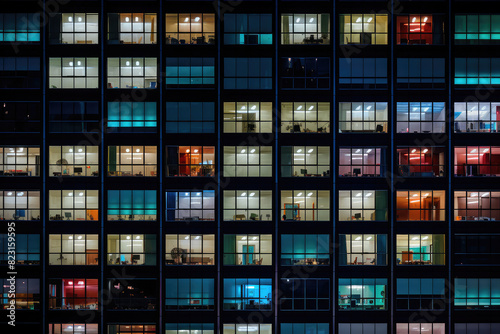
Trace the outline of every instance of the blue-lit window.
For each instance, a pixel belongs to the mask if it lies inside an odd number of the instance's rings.
[[[407,89],[408,88],[445,88],[445,58],[397,58],[397,88]]]
[[[326,57],[310,57],[304,58],[295,57],[291,58],[282,58],[280,68],[281,84],[281,88],[286,89],[327,89],[331,86],[329,85],[330,63],[330,59]]]
[[[167,278],[166,280],[165,293],[165,306],[167,310],[214,310],[214,279],[188,278]]]
[[[387,327],[387,323],[338,323],[338,334],[388,334]]]
[[[14,309],[23,310],[40,310],[40,279],[28,278],[15,278],[15,290],[13,298],[7,298],[11,292],[10,293],[11,281],[6,278],[4,279],[0,279],[0,283],[2,287],[2,298],[0,300],[0,309],[7,310],[7,307],[13,306]],[[12,300],[15,301],[14,305],[11,304]]]
[[[482,15],[474,14],[462,14],[458,15],[455,15],[455,43],[461,45],[496,45],[500,44],[500,15],[480,14]]]
[[[473,132],[488,133],[493,133],[500,132],[499,125],[500,127],[500,103],[496,102],[454,102],[454,129],[455,133]]]
[[[281,333],[292,334],[329,334],[329,323],[281,323]]]
[[[0,13],[0,42],[40,42],[40,29],[39,24],[41,19],[40,17],[40,13]]]
[[[475,265],[496,266],[500,266],[500,234],[491,233],[493,234],[455,234],[454,239],[454,257],[455,265],[464,266]],[[471,202],[478,201],[478,197],[476,195],[475,198],[470,198]]]
[[[36,57],[0,57],[0,89],[38,89],[41,87],[40,72],[40,58]]]
[[[7,264],[9,259],[9,253],[8,255],[9,247],[9,243],[15,243],[15,259],[17,265],[40,265],[40,234],[16,234],[15,239],[9,240],[8,234],[0,234],[0,264]]]
[[[500,85],[500,58],[455,58],[455,72],[454,85]]]
[[[214,58],[203,58],[166,58],[166,82],[167,88],[213,88],[215,84],[215,62]]]
[[[155,132],[157,124],[157,117],[156,102],[108,102],[108,127],[123,132]]]
[[[454,305],[456,309],[473,309],[496,310],[500,309],[500,278],[455,278],[454,293]]]
[[[215,119],[214,102],[166,102],[166,133],[215,133]]]
[[[85,102],[81,101],[75,102],[51,102],[49,104],[49,131],[53,133],[73,133],[97,131],[100,127],[100,122],[98,102]]]
[[[272,58],[224,58],[224,89],[272,89]]]
[[[444,133],[446,130],[446,123],[447,113],[444,102],[397,102],[397,120],[396,133]]]
[[[455,323],[455,334],[492,334],[500,333],[500,323]]]
[[[444,300],[445,296],[445,278],[397,278],[397,293],[396,308],[400,310],[443,310],[446,304]]]
[[[41,128],[41,103],[37,102],[20,102],[0,101],[0,124],[0,132],[5,133],[40,132]]]
[[[363,89],[370,88],[387,88],[387,58],[339,58],[339,80],[340,88],[359,88]]]
[[[338,305],[340,310],[387,310],[388,297],[387,279],[383,278],[340,278],[338,281]]]
[[[272,279],[254,278],[224,278],[223,294],[224,298],[223,303],[223,310],[272,310]]]
[[[224,14],[224,44],[233,45],[244,45],[267,44],[272,44],[272,14]]]
[[[165,326],[165,334],[215,334],[214,324],[210,323],[166,323]]]
[[[215,218],[215,190],[204,190],[202,191],[170,191],[166,192],[166,221],[177,221],[181,220],[190,221],[196,220],[213,221]]]
[[[281,265],[330,265],[330,256],[329,252],[330,246],[328,234],[283,234],[281,237]]]
[[[156,194],[156,190],[108,190],[108,208],[107,210],[108,220],[129,220],[136,221],[147,220],[149,221],[156,220],[157,209]]]
[[[290,311],[327,311],[330,307],[330,279],[326,278],[308,278],[304,279],[294,278],[282,278],[280,284],[280,290],[282,293],[280,297],[280,309]]]

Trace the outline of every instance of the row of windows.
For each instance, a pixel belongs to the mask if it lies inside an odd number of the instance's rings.
[[[444,102],[396,102],[396,133],[446,133],[446,122],[451,114],[446,110]],[[271,102],[223,102],[223,133],[272,133],[274,112]],[[280,114],[280,133],[330,133],[330,102],[282,102]],[[215,133],[215,104],[211,102],[166,102],[166,133]],[[388,132],[389,108],[387,102],[340,102],[339,107],[339,133],[362,132],[377,133]],[[100,128],[98,106],[97,102],[49,102],[49,131],[54,133],[63,132],[89,132]],[[114,131],[123,132],[155,132],[157,125],[157,102],[108,102],[106,126]],[[453,113],[454,133],[472,132],[497,133],[497,109],[500,110],[500,104],[495,102],[456,102]],[[41,112],[39,106],[34,103],[4,102],[0,106],[0,128],[2,132],[31,132],[40,131]]]
[[[165,32],[166,44],[174,45],[198,45],[215,44],[215,14],[207,13],[170,13],[165,15]],[[109,44],[157,44],[158,16],[154,13],[109,13],[107,22],[108,32],[107,39]],[[98,44],[99,18],[98,13],[63,13],[50,16],[49,31],[51,44]],[[330,15],[325,13],[317,14],[281,14],[281,44],[330,44]],[[224,44],[233,45],[272,44],[272,14],[235,14],[225,13],[223,22],[224,28]],[[339,28],[340,44],[365,44],[388,45],[388,14],[341,14]],[[396,25],[397,44],[404,45],[444,44],[443,15],[419,14],[397,15]],[[500,15],[479,14],[455,14],[454,40],[456,44],[497,44],[499,39]],[[9,14],[5,13],[0,21],[0,42],[40,42],[40,18],[38,14],[26,13]]]
[[[280,85],[281,89],[330,89],[330,57],[292,57],[280,59],[279,69]],[[157,89],[157,58],[151,57],[107,57],[107,89]],[[63,58],[49,57],[49,77],[48,84],[50,89],[92,89],[99,88],[99,57],[67,57]],[[272,89],[272,58],[223,58],[223,89]],[[215,58],[169,58],[166,61],[165,81],[167,89],[174,88],[215,88]],[[340,88],[364,89],[371,88],[388,88],[388,69],[387,58],[339,58],[339,80]],[[397,58],[397,88],[405,89],[412,88],[445,88],[445,62],[444,58]],[[458,87],[481,84],[488,85],[500,85],[500,58],[455,58],[454,84]],[[28,64],[28,58],[0,57],[0,74],[6,81],[3,88],[40,88],[38,77],[29,72],[39,72],[39,58],[31,57]],[[11,74],[12,68],[16,69],[13,78]],[[13,80],[18,78],[24,81]]]
[[[215,265],[215,236],[211,234],[166,234],[165,239],[165,265]],[[329,234],[282,234],[281,239],[280,265],[329,265],[332,251],[329,242]],[[49,239],[49,265],[98,265],[99,249],[97,234],[50,234]],[[107,234],[107,243],[106,260],[108,265],[156,265],[156,236],[147,234]],[[388,255],[387,234],[339,234],[339,265],[367,265],[384,266],[388,264]],[[267,234],[223,234],[223,265],[272,265],[272,236]],[[396,239],[396,259],[398,265],[445,265],[445,237],[440,234],[397,234]],[[475,257],[485,256],[483,260],[491,260],[490,256],[494,255],[497,247],[489,243],[496,241],[498,237],[488,239],[486,236],[478,235],[466,239],[461,235],[456,235],[455,242],[458,255],[456,263],[463,264],[463,259],[472,264],[492,263],[496,261],[476,261]],[[35,265],[40,263],[40,236],[33,234],[26,235],[22,234],[16,246],[18,264],[26,264]],[[1,235],[0,248],[2,252],[1,263],[7,263],[8,241],[7,235]],[[479,248],[473,244],[479,240],[487,242]]]
[[[281,177],[330,177],[330,146],[281,146]],[[99,176],[98,146],[49,146],[49,176]],[[107,176],[157,176],[157,146],[108,146]],[[184,177],[188,176],[203,177],[212,177],[215,172],[215,146],[167,146],[167,176]],[[223,176],[230,177],[259,176],[264,177],[273,175],[271,169],[272,148],[267,146],[242,147],[223,146]],[[397,147],[398,175],[405,177],[445,177],[445,147]],[[384,177],[388,169],[386,148],[340,147],[339,154],[338,175],[342,177]],[[468,146],[454,148],[453,176],[471,176],[495,177],[500,175],[500,165],[499,161],[500,148],[496,146]],[[40,176],[40,147],[0,147],[0,176]]]
[[[99,190],[50,190],[48,198],[49,220],[86,221],[99,221]],[[338,195],[338,209],[339,221],[388,221],[388,196],[386,190],[339,190]],[[396,194],[396,220],[401,222],[410,221],[445,221],[446,209],[445,190],[414,190],[410,191],[398,190]],[[156,221],[157,212],[157,192],[153,190],[107,190],[107,221],[137,220]],[[330,192],[325,190],[282,190],[280,194],[282,210],[280,216],[284,222],[295,221],[330,221]],[[271,190],[225,190],[223,194],[223,220],[228,221],[270,221],[273,208]],[[166,221],[191,221],[196,220],[213,221],[215,217],[215,192],[210,190],[202,191],[166,191]],[[454,221],[500,221],[500,191],[454,191]],[[40,220],[40,191],[4,190],[0,192],[0,220]]]
[[[280,309],[285,311],[330,310],[330,278],[282,278],[279,283],[281,292],[279,304]],[[388,310],[388,293],[387,278],[339,278],[338,283],[338,310]],[[272,278],[223,278],[223,310],[269,310],[273,308]],[[165,283],[165,306],[167,310],[214,310],[214,280],[210,278],[166,278]],[[98,279],[49,279],[49,309],[54,310],[89,309],[98,309],[103,306],[98,303]],[[396,308],[401,310],[410,309],[420,310],[431,309],[443,309],[445,297],[445,279],[417,279],[397,279]],[[158,300],[154,297],[156,288],[154,279],[133,279],[122,282],[117,279],[108,279],[106,284],[111,296],[108,308],[114,310],[126,309],[145,310],[155,310],[158,306]],[[500,286],[500,279],[480,278],[455,278],[453,303],[456,309],[495,309],[499,307],[498,297]],[[40,279],[16,278],[17,287],[15,297],[17,309],[35,310],[40,308]],[[4,292],[9,291],[10,283],[4,278]],[[10,304],[3,302],[3,308]]]

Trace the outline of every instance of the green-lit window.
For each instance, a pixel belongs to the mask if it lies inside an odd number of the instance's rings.
[[[108,128],[122,128],[119,130],[124,130],[127,132],[136,132],[137,130],[144,131],[156,131],[157,122],[156,102],[108,102]]]
[[[388,298],[387,279],[383,278],[342,278],[338,280],[338,305],[340,310],[386,310],[387,308]]]
[[[283,234],[281,237],[281,265],[329,265],[330,261],[329,248],[330,250],[329,235],[327,234]]]
[[[475,309],[496,310],[500,309],[500,278],[455,278],[454,291],[454,306],[458,309]]]
[[[108,220],[130,220],[134,221],[145,220],[151,221],[152,220],[156,220],[157,208],[156,195],[156,190],[108,190],[108,211],[107,209]]]
[[[387,221],[388,217],[388,200],[387,191],[383,190],[341,190],[338,195],[339,203],[339,208],[338,212],[340,221]]]
[[[0,43],[4,42],[40,42],[40,30],[39,23],[41,19],[40,17],[40,13],[0,13]]]
[[[398,234],[396,241],[396,263],[399,265],[445,265],[445,234]]]
[[[455,16],[455,43],[463,45],[464,44],[471,45],[484,44],[482,45],[500,44],[500,15],[494,15],[486,14],[482,15],[474,14],[462,14]]]
[[[500,58],[455,58],[455,72],[454,85],[500,85]]]

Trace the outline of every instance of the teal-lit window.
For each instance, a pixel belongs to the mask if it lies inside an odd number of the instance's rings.
[[[383,234],[339,234],[339,265],[343,266],[350,265],[364,265],[387,266],[387,235]]]
[[[166,221],[177,221],[181,220],[188,221],[199,220],[208,221],[206,220],[213,221],[215,218],[215,190],[204,190],[202,191],[170,191],[166,192]]]
[[[166,102],[166,133],[215,133],[215,119],[214,102]]]
[[[213,88],[215,83],[215,62],[214,58],[187,58],[166,58],[166,82],[167,88]]]
[[[387,58],[339,58],[339,80],[340,88],[354,88],[358,89],[377,88],[387,88]]]
[[[267,44],[272,44],[272,14],[224,14],[224,44],[233,45],[244,45]]]
[[[500,85],[500,58],[455,58],[455,72],[454,85]]]
[[[325,45],[330,44],[330,14],[281,14],[281,45],[297,45],[301,44],[316,45],[322,44]]]
[[[329,334],[329,323],[281,323],[281,333],[294,334]]]
[[[400,310],[441,310],[445,308],[445,278],[397,278],[397,293],[396,308]]]
[[[330,247],[329,236],[328,234],[283,234],[281,237],[281,265],[330,265],[330,256],[329,251]]]
[[[445,88],[445,58],[398,58],[397,63],[397,88],[407,89],[420,88]]]
[[[282,278],[280,282],[280,291],[282,292],[280,296],[280,309],[287,311],[326,311],[330,309],[330,279],[326,278]]]
[[[224,246],[223,265],[272,265],[272,235],[268,234],[241,234],[237,235],[233,234],[225,234],[223,238],[224,242]]]
[[[214,279],[188,278],[166,278],[165,295],[165,304],[167,310],[214,310]]]
[[[223,293],[224,298],[223,303],[223,310],[271,310],[273,305],[272,300],[272,279],[268,278],[225,278],[224,280]]]
[[[108,208],[107,210],[108,220],[130,220],[134,221],[149,220],[156,220],[157,209],[156,194],[156,190],[108,190]]]
[[[485,45],[500,44],[500,15],[496,15],[484,14],[480,15],[476,14],[461,14],[455,16],[455,43],[461,45],[475,45],[480,44]]]
[[[454,293],[454,305],[456,309],[486,309],[484,310],[500,309],[500,278],[455,278]]]
[[[214,328],[214,324],[210,323],[166,323],[165,326],[165,334],[214,334],[215,332]]]
[[[387,310],[388,297],[387,279],[383,278],[342,278],[338,280],[338,304],[339,310]]]
[[[108,102],[108,128],[121,128],[119,130],[128,132],[147,131],[156,131],[157,119],[156,102]]]
[[[15,239],[15,257],[16,265],[40,265],[40,234],[16,234]],[[8,263],[9,257],[9,244],[12,244],[12,238],[9,238],[8,234],[0,234],[0,264],[5,265]]]
[[[272,58],[224,58],[224,89],[272,89]]]
[[[40,13],[0,13],[0,42],[40,42]]]

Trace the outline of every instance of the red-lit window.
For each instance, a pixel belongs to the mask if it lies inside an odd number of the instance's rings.
[[[425,44],[429,45],[433,44],[433,39],[432,28],[433,20],[432,15],[404,15],[397,17],[397,44],[409,45],[416,44]]]
[[[398,157],[398,172],[400,176],[409,177],[435,177],[444,176],[445,170],[445,147],[398,147],[397,151]]]
[[[167,172],[168,176],[200,176],[209,177],[214,175],[215,165],[215,146],[174,146],[167,148]]]
[[[91,309],[98,310],[98,279],[54,279],[49,284],[49,309],[69,310],[78,309]]]

